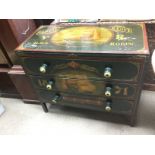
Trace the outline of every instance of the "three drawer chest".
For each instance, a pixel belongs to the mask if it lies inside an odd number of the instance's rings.
[[[41,26],[24,42],[16,49],[16,53],[20,57],[21,63],[37,94],[44,111],[48,113],[48,109],[46,103],[57,104],[100,111],[122,115],[128,117],[130,125],[134,125],[135,121],[138,104],[142,88],[146,62],[148,61],[149,53],[145,26],[143,23],[117,24],[91,24],[85,23],[79,24],[74,23],[66,24],[60,23],[62,24],[55,24],[47,26]]]

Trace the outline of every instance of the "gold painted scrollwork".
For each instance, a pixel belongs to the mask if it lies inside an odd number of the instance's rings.
[[[91,80],[90,80],[89,76],[98,78],[99,76],[99,74],[96,68],[88,66],[89,65],[81,64],[80,63],[73,61],[71,61],[65,64],[61,64],[54,67],[55,77],[57,77],[56,81],[58,88],[59,88],[64,91],[68,91],[66,90],[72,91],[76,91],[80,93],[91,93],[93,94],[100,90],[100,94],[102,89],[103,91],[104,86],[95,81]]]

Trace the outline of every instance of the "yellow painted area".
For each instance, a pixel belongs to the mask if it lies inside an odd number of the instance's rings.
[[[104,44],[110,41],[113,37],[113,32],[110,30],[106,28],[101,27],[89,26],[84,26],[80,27],[74,27],[63,29],[58,32],[57,32],[52,36],[51,41],[52,43],[57,44],[64,44],[71,43],[73,42],[72,41],[83,44]],[[71,42],[69,42],[70,40]]]

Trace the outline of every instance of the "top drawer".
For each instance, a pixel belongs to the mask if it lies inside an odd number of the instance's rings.
[[[28,74],[35,75],[45,76],[46,75],[52,75],[57,76],[61,78],[71,78],[76,79],[74,78],[83,79],[87,79],[85,78],[99,80],[101,79],[110,80],[116,80],[136,82],[139,80],[143,66],[144,62],[143,64],[144,59],[142,58],[112,58],[100,58],[96,59],[92,58],[84,58],[72,59],[67,57],[63,58],[54,58],[56,57],[48,58],[33,58],[24,57],[22,60],[23,66],[25,70]]]

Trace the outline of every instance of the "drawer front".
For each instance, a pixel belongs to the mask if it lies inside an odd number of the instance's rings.
[[[50,92],[55,91],[72,94],[82,95],[101,96],[110,98],[111,97],[118,98],[131,99],[135,99],[136,95],[138,91],[137,89],[137,85],[124,83],[118,83],[110,82],[98,81],[87,79],[70,79],[60,78],[54,77],[56,78],[48,77],[40,77],[30,76],[32,82],[36,89],[48,90]]]
[[[23,63],[25,70],[28,74],[35,75],[54,75],[60,78],[82,78],[80,79],[87,78],[92,79],[121,80],[135,82],[137,82],[140,76],[141,66],[142,68],[142,63],[134,61],[134,59],[129,61],[128,59],[122,58],[111,60],[113,59],[92,60],[88,60],[85,58],[84,60],[80,59],[69,59],[63,58],[65,59],[43,58],[23,58]]]
[[[105,111],[119,113],[126,113],[124,114],[130,113],[132,112],[132,108],[134,103],[133,101],[121,100],[106,100],[100,97],[80,97],[75,96],[71,95],[68,95],[63,93],[59,94],[55,93],[54,92],[50,93],[46,91],[38,91],[39,96],[41,101],[44,102],[56,104],[65,105],[82,108],[92,109],[94,110]],[[56,95],[59,95],[58,100],[57,98],[56,103],[54,99]],[[107,109],[108,106],[112,109],[110,110]]]

